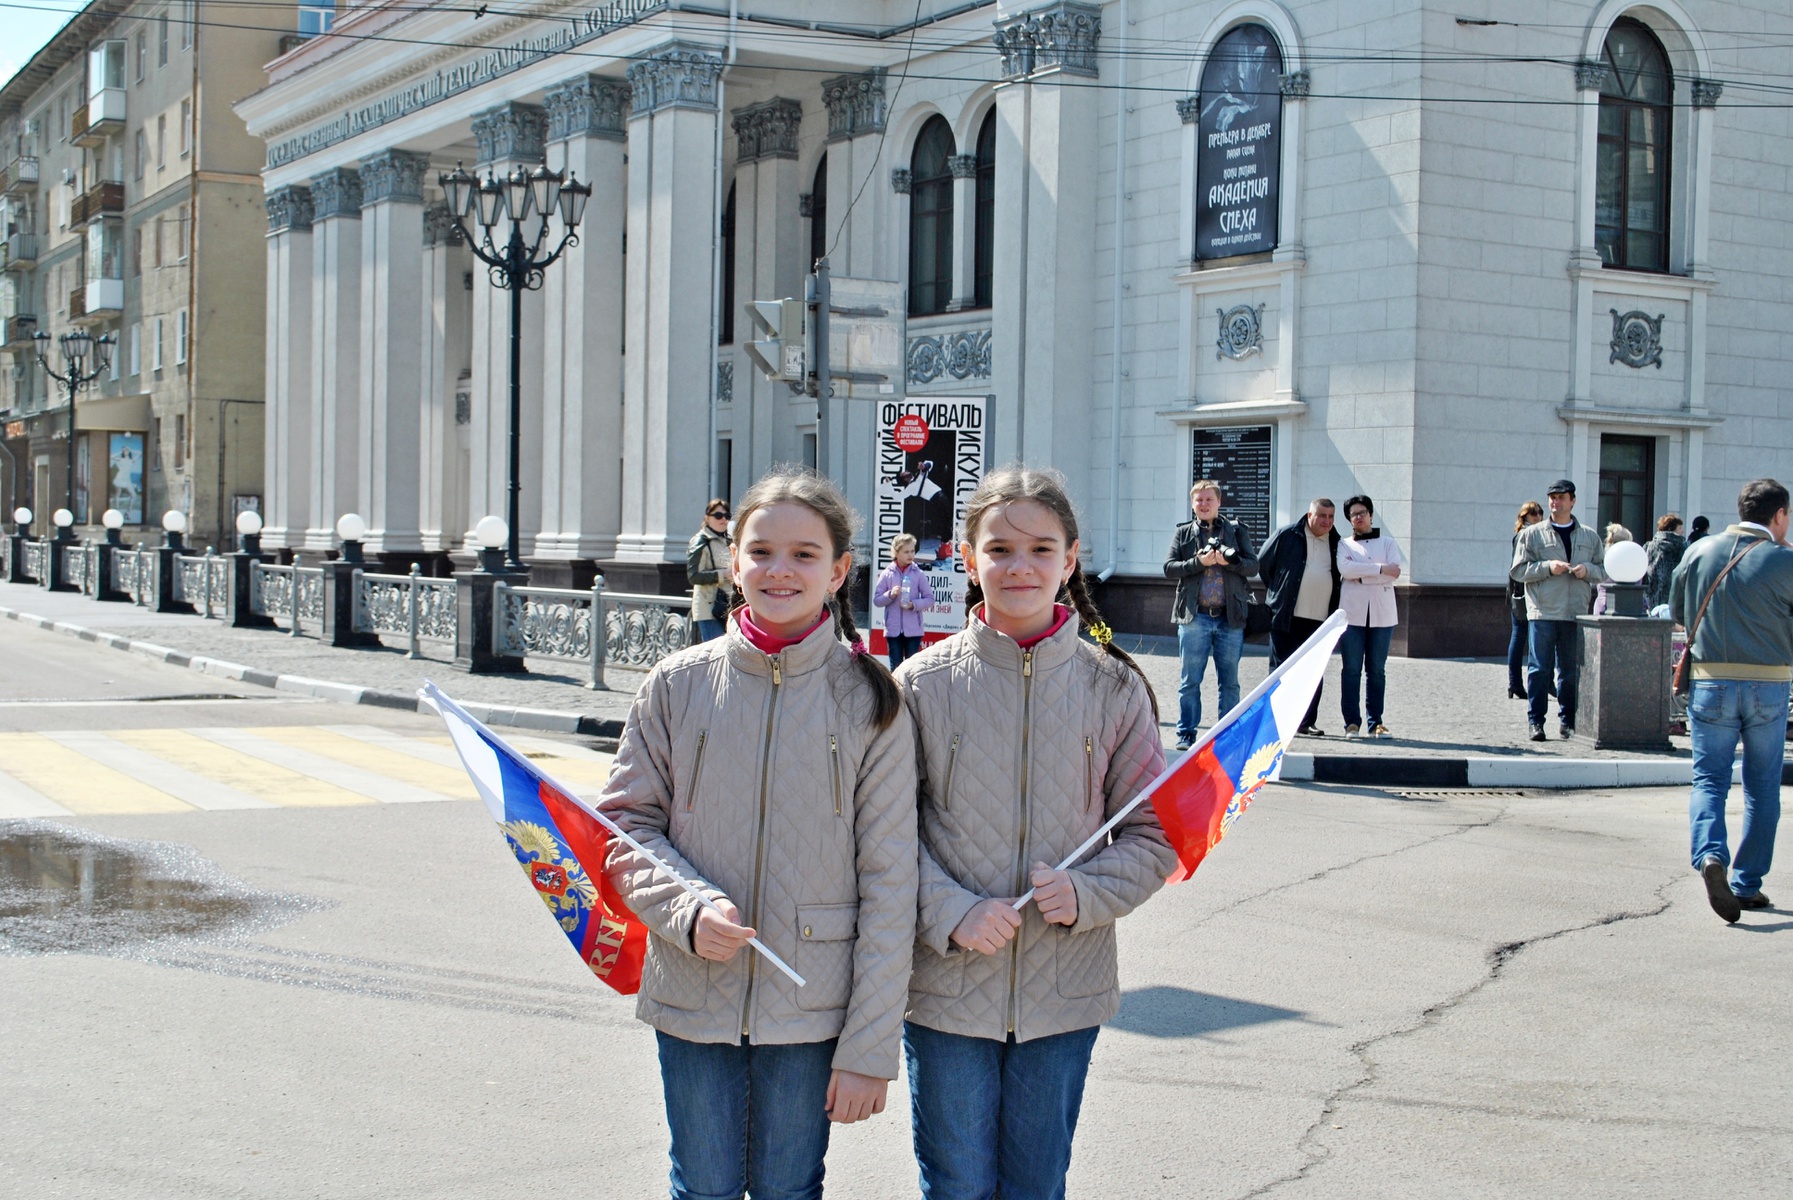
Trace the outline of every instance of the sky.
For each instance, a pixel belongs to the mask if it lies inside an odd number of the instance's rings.
[[[0,28],[5,30],[0,37],[0,81],[8,81],[58,32],[71,16],[85,7],[85,0],[4,0],[0,5]]]

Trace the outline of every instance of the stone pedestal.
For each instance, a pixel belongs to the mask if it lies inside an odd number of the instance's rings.
[[[24,546],[29,539],[26,534],[21,532],[6,536],[11,543],[9,562],[8,583],[31,583],[38,582],[25,572],[24,557]]]
[[[377,635],[355,630],[355,613],[356,573],[366,568],[364,562],[343,559],[324,563],[324,590],[325,632],[332,646],[356,648],[377,647],[382,645]]]
[[[131,596],[116,587],[116,553],[125,549],[116,530],[108,530],[106,543],[101,546],[98,561],[96,596],[98,600],[112,602],[131,602]]]
[[[49,580],[46,585],[50,591],[73,592],[78,590],[77,586],[69,581],[66,551],[77,544],[64,529],[56,537],[46,542]]]
[[[197,611],[190,602],[175,599],[175,586],[180,566],[178,560],[185,551],[184,546],[175,541],[175,537],[170,535],[171,544],[157,547],[156,611],[163,613],[178,613],[197,615]]]
[[[1592,739],[1595,747],[1667,751],[1672,749],[1668,736],[1672,620],[1601,615],[1578,617],[1582,642],[1580,688],[1577,716],[1577,732]]]
[[[527,669],[521,656],[501,655],[494,652],[494,619],[496,602],[495,585],[501,581],[520,586],[529,582],[528,574],[502,574],[484,570],[455,571],[457,607],[455,664],[473,673],[523,673]]]
[[[232,554],[232,587],[231,602],[232,626],[239,628],[275,628],[276,624],[273,619],[252,610],[252,564],[266,562],[269,556],[258,552],[258,546],[252,549],[251,536],[244,536],[245,550]],[[259,537],[254,537],[254,543],[259,543]]]

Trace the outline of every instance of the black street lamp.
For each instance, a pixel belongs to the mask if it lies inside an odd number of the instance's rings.
[[[46,354],[46,346],[52,336],[41,331],[33,335],[38,344],[38,358],[46,373],[64,386],[68,396],[67,485],[66,507],[72,513],[75,507],[75,489],[76,395],[81,388],[89,384],[109,369],[112,348],[117,342],[110,333],[95,339],[86,329],[77,329],[58,338],[67,370],[60,374],[51,367]],[[90,358],[94,364],[91,372],[85,369]]]
[[[460,167],[439,177],[454,226],[487,269],[491,284],[510,292],[509,431],[507,572],[524,570],[519,554],[521,309],[523,291],[541,288],[545,271],[569,246],[578,245],[577,229],[593,189],[564,173],[549,170],[544,163],[531,172],[519,165],[501,179],[489,171],[483,182]],[[565,228],[558,245],[544,256],[550,217],[557,209]],[[493,229],[507,215],[510,223],[509,237],[500,244],[494,241]],[[470,214],[482,228],[482,237],[475,240],[464,221]],[[533,239],[525,240],[524,227],[532,216],[540,219]]]

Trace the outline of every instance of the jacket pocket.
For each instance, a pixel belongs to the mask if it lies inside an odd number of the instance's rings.
[[[914,963],[910,986],[911,992],[931,996],[955,999],[962,995],[965,987],[967,957],[974,952],[964,951],[945,956],[940,955],[930,947],[917,943],[914,952]]]
[[[1099,814],[1103,807],[1096,783],[1093,754],[1093,735],[1085,735],[1085,803],[1095,812]]]
[[[681,949],[657,935],[651,937],[644,967],[641,988],[646,997],[667,1007],[688,1011],[700,1009],[705,1005],[710,984],[710,962]]]
[[[851,994],[858,905],[850,904],[799,905],[796,910],[798,945],[796,969],[806,980],[805,986],[796,990],[798,1008],[807,1011],[827,1011],[844,1008]]]
[[[943,786],[937,798],[940,808],[944,811],[950,811],[952,791],[957,758],[963,734],[955,733],[951,741]]]
[[[701,777],[707,743],[707,730],[699,733],[690,782],[686,792],[684,808],[688,812],[692,810]]]
[[[1118,989],[1115,931],[1111,924],[1077,933],[1061,932],[1056,935],[1055,955],[1059,996],[1068,999],[1083,999],[1097,997]]]
[[[828,736],[835,816],[839,817],[843,815],[843,791],[840,754],[837,735],[831,733]]]

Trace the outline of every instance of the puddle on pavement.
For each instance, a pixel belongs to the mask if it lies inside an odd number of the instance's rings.
[[[0,956],[69,953],[119,953],[179,938],[234,938],[268,929],[325,906],[319,901],[262,891],[229,877],[189,847],[170,843],[117,839],[46,821],[0,821]]]

